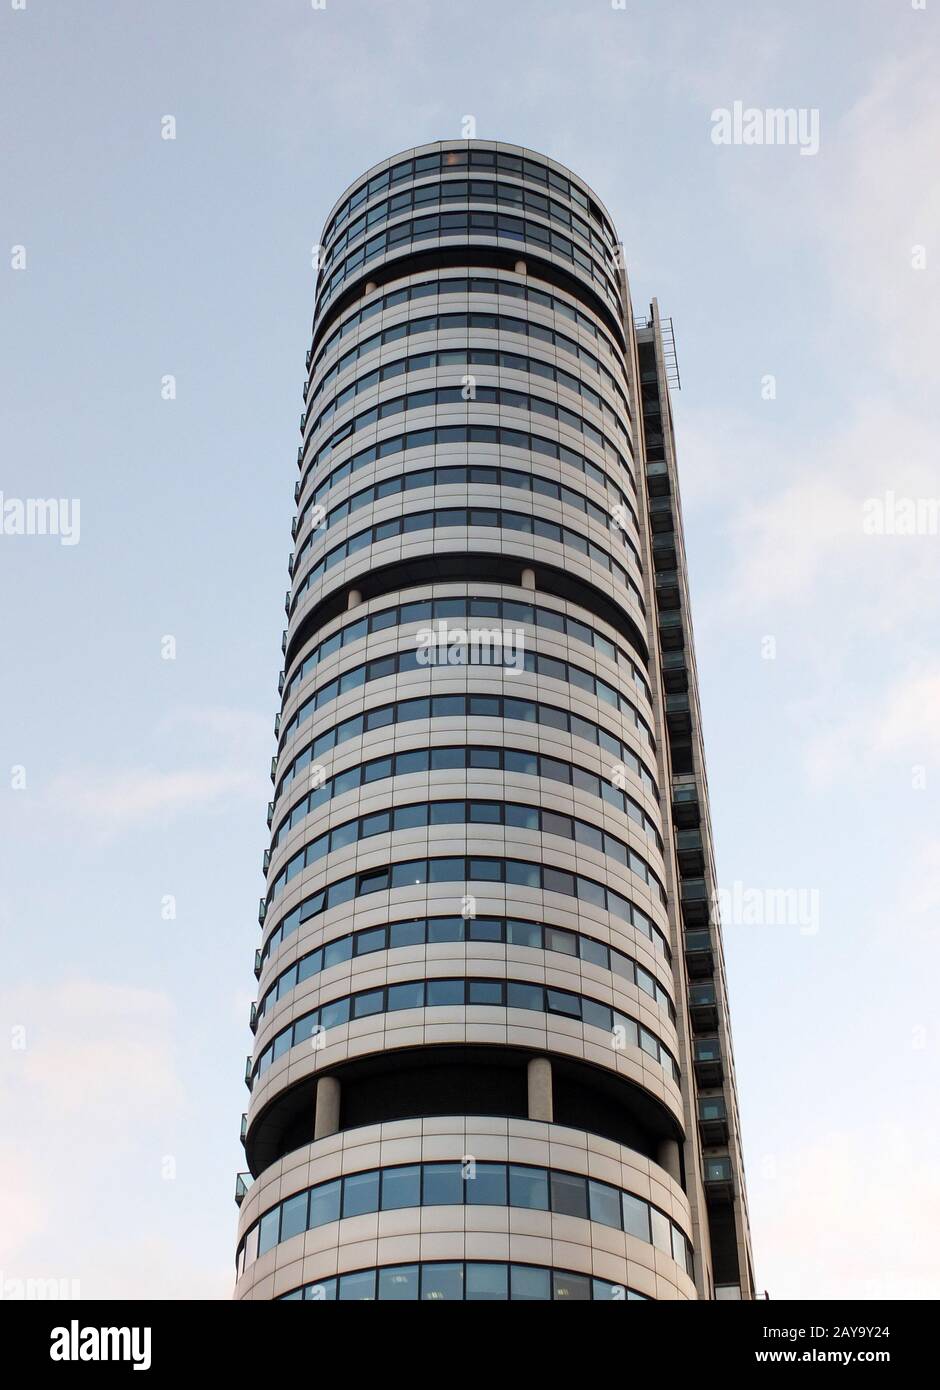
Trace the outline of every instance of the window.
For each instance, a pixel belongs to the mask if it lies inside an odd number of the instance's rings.
[[[413,1008],[420,1008],[424,1006],[424,987],[423,982],[416,982],[389,986],[388,991],[388,1008],[389,1012]]]
[[[549,1210],[549,1195],[548,1174],[545,1170],[519,1165],[509,1165],[509,1205],[534,1210]]]
[[[500,1006],[503,1001],[503,982],[496,980],[479,980],[470,982],[468,1002],[472,1005],[485,1005]]]
[[[590,1212],[591,1220],[617,1229],[621,1229],[621,1213],[620,1192],[607,1184],[589,1180]]]
[[[357,1019],[384,1012],[384,992],[382,988],[357,995],[354,1000],[354,1011],[353,1016]]]
[[[650,1222],[649,1215],[650,1209],[647,1203],[643,1201],[625,1192],[621,1193],[624,1231],[645,1242],[650,1243]]]
[[[375,1299],[376,1269],[342,1275],[339,1280],[339,1289],[338,1296],[340,1301],[370,1301]]]
[[[463,939],[464,933],[464,924],[463,919],[456,917],[438,917],[428,919],[427,928],[427,939],[430,944],[459,941]]]
[[[307,1230],[307,1217],[309,1193],[305,1191],[285,1201],[282,1206],[282,1214],[280,1240],[284,1241]]]
[[[566,1215],[588,1219],[587,1183],[585,1179],[574,1175],[557,1172],[551,1172],[551,1202],[553,1212]]]
[[[542,986],[526,984],[521,982],[508,982],[507,987],[507,1007],[542,1011],[544,998]]]
[[[472,1205],[488,1205],[505,1206],[507,1198],[507,1174],[505,1165],[481,1163],[468,1173],[466,1188],[467,1202]]]
[[[672,1249],[672,1239],[670,1223],[664,1214],[653,1206],[650,1210],[652,1240],[653,1246],[671,1257]]]
[[[258,1252],[259,1256],[264,1254],[278,1243],[279,1235],[280,1207],[275,1207],[261,1218],[259,1226]]]
[[[424,1165],[423,1205],[462,1205],[464,1201],[464,1182],[461,1166],[456,1163],[432,1163]]]
[[[426,993],[427,1007],[458,1006],[463,1005],[465,1001],[465,982],[462,978],[458,980],[431,980],[427,982]]]
[[[310,1195],[310,1203],[309,1226],[313,1228],[338,1220],[340,1215],[341,1189],[341,1180],[337,1180],[319,1185],[312,1189]]]
[[[442,1262],[423,1266],[421,1273],[421,1300],[440,1301],[462,1301],[464,1296],[464,1270],[462,1262],[448,1263]]]
[[[372,1170],[364,1173],[349,1175],[343,1181],[343,1205],[342,1212],[343,1218],[374,1212],[379,1209],[379,1188],[381,1175],[379,1170]]]
[[[586,1276],[554,1270],[553,1285],[554,1299],[568,1301],[586,1301],[591,1299],[591,1280]]]
[[[419,1206],[421,1202],[421,1169],[419,1164],[386,1169],[382,1176],[381,1201],[382,1210],[388,1210]]]
[[[511,1300],[547,1301],[552,1299],[551,1272],[547,1269],[521,1265],[511,1265],[510,1270]]]
[[[378,1272],[378,1301],[418,1300],[419,1269],[417,1265],[382,1267]]]
[[[508,1299],[508,1268],[505,1264],[467,1262],[466,1267],[466,1299],[481,1301],[502,1301]]]

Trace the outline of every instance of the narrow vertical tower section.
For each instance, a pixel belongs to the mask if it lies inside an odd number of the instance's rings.
[[[710,883],[711,855],[672,443],[657,443],[655,418],[669,419],[666,361],[658,319],[636,331],[617,235],[597,195],[562,165],[516,146],[474,141],[433,144],[388,159],[350,186],[327,217],[305,392],[268,848],[243,1132],[248,1172],[238,1178],[237,1298],[255,1299],[639,1300],[751,1295],[747,1228],[718,924],[696,905]],[[670,502],[683,642],[669,646],[661,574],[662,499]],[[677,692],[693,711],[682,755]],[[708,939],[709,972],[701,972],[696,932]]]

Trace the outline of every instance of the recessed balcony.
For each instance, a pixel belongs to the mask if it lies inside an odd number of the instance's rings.
[[[705,1032],[717,1028],[718,1013],[716,989],[713,981],[690,983],[689,998],[689,1010],[693,1029],[697,1032]]]
[[[709,920],[709,892],[708,885],[703,877],[683,878],[680,885],[680,899],[684,921],[688,925],[705,925]]]
[[[703,874],[705,865],[704,847],[700,828],[676,830],[676,845],[681,875],[691,877]]]
[[[651,497],[660,497],[670,494],[670,483],[668,465],[664,460],[649,462],[646,469],[648,491]]]
[[[714,974],[714,961],[713,946],[710,932],[706,930],[686,931],[684,943],[687,970],[690,978],[701,978]]]
[[[691,732],[692,724],[690,698],[688,693],[675,693],[666,695],[665,705],[667,724],[670,735],[687,735]]]
[[[710,1088],[722,1086],[724,1077],[719,1038],[715,1037],[696,1038],[693,1043],[693,1058],[697,1084],[703,1088]]]
[[[734,1197],[734,1185],[732,1164],[729,1156],[725,1155],[711,1158],[705,1157],[703,1175],[706,1194],[709,1203],[718,1206],[730,1205]]]
[[[700,1135],[703,1144],[707,1146],[719,1145],[727,1142],[728,1132],[727,1114],[724,1096],[700,1096],[698,1104],[698,1116]]]
[[[698,787],[694,780],[690,780],[684,784],[673,784],[672,799],[673,818],[677,827],[686,828],[698,827],[700,823],[701,812]]]

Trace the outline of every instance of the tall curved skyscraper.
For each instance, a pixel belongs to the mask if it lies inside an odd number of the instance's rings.
[[[478,140],[427,145],[388,159],[351,184],[330,213],[324,230],[302,428],[264,898],[244,1137],[249,1173],[239,1180],[238,1299],[679,1299],[754,1296],[746,1202],[715,885],[669,395],[676,357],[655,305],[635,321],[616,231],[598,196],[571,171],[528,149]]]

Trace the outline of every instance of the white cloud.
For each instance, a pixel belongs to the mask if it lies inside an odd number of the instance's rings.
[[[0,1275],[11,1275],[14,1263],[29,1243],[47,1227],[49,1216],[47,1203],[37,1179],[35,1165],[26,1159],[22,1151],[10,1146],[0,1150]]]
[[[12,990],[3,998],[3,1015],[25,1028],[25,1048],[5,1051],[3,1073],[8,1105],[14,1105],[23,1118],[31,1114],[61,1127],[65,1116],[81,1115],[83,1132],[92,1128],[96,1110],[109,1127],[127,1128],[130,1119],[157,1108],[177,1107],[182,1096],[173,1061],[174,1019],[172,1002],[161,992],[85,979],[74,979],[42,987],[27,986]]]
[[[130,821],[144,820],[159,814],[174,814],[211,807],[230,797],[257,791],[258,778],[246,771],[222,770],[197,770],[165,772],[145,768],[107,773],[92,771],[71,773],[55,779],[49,788],[48,803],[50,807],[76,815],[110,823],[115,830]]]
[[[105,769],[98,767],[75,768],[53,779],[43,799],[43,810],[80,819],[97,832],[110,835],[136,824],[186,813],[217,810],[237,799],[253,798],[256,804],[263,803],[265,767],[272,745],[271,723],[254,712],[218,707],[179,707],[167,713],[153,732],[150,742],[160,748],[164,764],[174,759],[184,764],[196,756],[204,759],[210,750],[215,756],[215,764],[161,768],[150,765]]]
[[[916,1148],[900,1132],[879,1130],[876,1118],[866,1130],[832,1132],[751,1173],[749,1183],[754,1224],[759,1285],[767,1287],[772,1299],[935,1299],[940,1296],[940,1280],[931,1239],[924,1236],[940,1223],[940,1194],[936,1182],[936,1159],[930,1152],[931,1137],[919,1129]],[[761,1248],[772,1253],[762,1265]]]
[[[867,773],[891,761],[904,773],[907,786],[911,786],[915,767],[936,770],[940,765],[940,668],[913,669],[892,684],[882,693],[862,704],[853,698],[851,712],[841,711],[828,728],[810,739],[807,748],[807,766],[816,785],[826,785],[852,771]]]

